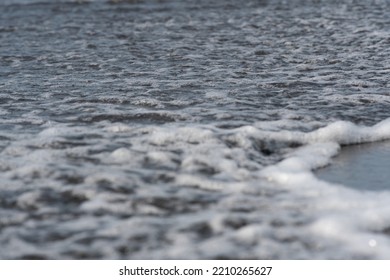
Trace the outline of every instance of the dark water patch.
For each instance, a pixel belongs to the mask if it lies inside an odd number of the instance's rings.
[[[23,260],[47,260],[48,258],[48,257],[42,254],[25,254],[27,255],[23,255],[18,259]]]
[[[80,117],[79,120],[83,122],[89,123],[102,122],[100,121],[121,122],[125,123],[132,122],[158,123],[176,122],[175,121],[182,119],[180,116],[166,114],[156,113],[138,113],[134,114],[104,114],[93,116],[88,116]]]

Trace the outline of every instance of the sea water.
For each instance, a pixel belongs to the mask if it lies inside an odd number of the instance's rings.
[[[390,2],[384,1],[244,0],[84,1],[11,0],[0,3],[0,258],[5,259],[299,259],[390,259],[390,191],[382,189],[375,193],[320,179],[312,171],[333,163],[333,158],[349,145],[390,139],[390,48]],[[373,172],[368,165],[359,172]]]
[[[342,149],[340,154],[327,166],[318,170],[315,174],[320,178],[329,181],[365,191],[369,190],[373,191],[382,190],[390,190],[389,170],[390,162],[390,141],[385,141],[381,142],[377,142],[346,146]]]

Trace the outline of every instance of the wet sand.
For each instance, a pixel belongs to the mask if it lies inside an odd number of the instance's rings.
[[[316,174],[320,179],[327,181],[344,185],[353,188],[361,190],[370,190],[374,191],[383,190],[390,190],[389,172],[390,160],[390,141],[384,141],[365,144],[347,146],[343,147],[339,155],[335,157],[330,165],[317,171]]]

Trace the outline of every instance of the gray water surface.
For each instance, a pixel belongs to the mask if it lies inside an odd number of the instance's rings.
[[[348,146],[342,147],[341,153],[336,157],[335,157],[330,165],[317,171],[316,174],[319,178],[330,182],[342,184],[346,186],[360,190],[370,191],[381,190],[379,191],[390,190],[390,181],[389,177],[390,167],[390,141],[386,141],[382,142],[379,142]]]
[[[340,217],[349,217],[362,210],[382,211],[365,204],[366,198],[354,203],[364,209],[327,202],[337,200],[334,194],[314,188],[307,190],[287,189],[282,186],[271,186],[257,175],[265,168],[280,161],[302,144],[287,138],[269,138],[263,131],[298,132],[309,132],[341,120],[370,127],[390,116],[390,47],[390,5],[389,1],[247,0],[192,0],[88,1],[9,0],[0,2],[0,259],[156,259],[160,258],[235,259],[390,258],[390,244],[380,250],[366,249],[365,234],[378,234],[378,225],[373,226],[367,221],[356,220],[357,224],[366,226],[363,233],[358,226],[348,228],[356,243],[326,235],[324,230],[315,231],[320,221]],[[389,212],[381,211],[382,217],[389,217]],[[383,219],[383,230],[390,225]],[[321,197],[322,209],[315,197]],[[385,229],[380,236],[387,238]]]

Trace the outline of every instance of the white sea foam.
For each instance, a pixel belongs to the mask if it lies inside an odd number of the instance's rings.
[[[370,127],[364,127],[345,122],[336,122],[312,132],[299,135],[303,142],[308,142],[304,146],[291,153],[282,161],[272,166],[267,167],[259,172],[263,176],[280,187],[290,189],[304,197],[310,197],[306,210],[315,217],[315,221],[305,229],[306,233],[312,237],[316,236],[325,242],[332,242],[336,246],[345,246],[349,250],[362,257],[375,256],[379,258],[390,258],[390,241],[379,232],[388,228],[390,209],[388,202],[390,198],[389,192],[373,193],[359,192],[320,180],[314,176],[311,170],[329,164],[330,160],[340,149],[340,144],[353,144],[390,139],[390,118]],[[339,258],[336,247],[334,258]]]
[[[262,171],[265,175],[272,169],[279,168],[283,170],[295,172],[298,171],[306,171],[321,167],[329,163],[330,158],[336,155],[341,145],[365,143],[390,139],[390,119],[387,119],[371,127],[358,126],[349,122],[339,121],[309,133],[298,132],[280,132],[272,133],[268,136],[280,140],[284,137],[287,141],[296,141],[307,145],[295,151],[286,159],[274,166],[269,167]]]

